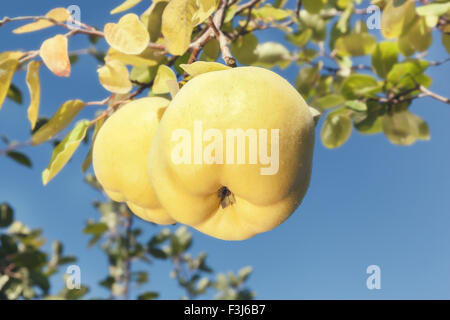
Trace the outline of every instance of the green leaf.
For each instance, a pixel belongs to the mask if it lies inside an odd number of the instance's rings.
[[[0,206],[0,228],[4,228],[9,226],[10,225],[11,225],[14,220],[14,214],[12,208],[6,203],[1,203]],[[3,242],[2,245],[3,247]]]
[[[335,111],[328,114],[325,120],[321,130],[321,137],[322,143],[325,147],[330,148],[335,148],[339,147],[345,143],[349,138],[351,134],[352,128],[352,123],[350,118],[339,110],[338,112]]]
[[[282,20],[290,16],[292,14],[287,10],[273,7],[272,5],[268,4],[264,5],[264,6],[252,11],[252,14],[256,17],[266,22],[271,22],[277,20]]]
[[[130,80],[139,82],[140,83],[149,83],[153,80],[156,75],[158,68],[157,66],[153,67],[133,67],[130,74]]]
[[[313,32],[311,29],[308,28],[300,32],[293,33],[289,33],[285,35],[286,39],[293,44],[299,47],[303,47],[308,43],[312,36]]]
[[[365,115],[361,116],[359,114],[355,114],[354,121],[354,126],[360,133],[365,134],[374,134],[379,133],[383,131],[382,126],[382,116],[380,115],[382,110],[382,106],[378,102],[370,101],[367,104],[368,111]]]
[[[424,120],[408,111],[409,110],[403,110],[403,111],[390,114],[385,114],[383,117],[383,130],[386,136],[393,144],[400,145],[411,145],[417,140],[429,140],[430,137],[428,125]]]
[[[99,223],[88,223],[83,230],[83,233],[88,234],[97,235],[101,235],[108,230],[108,228],[106,224],[102,222],[97,222]]]
[[[381,31],[384,37],[388,39],[391,39],[399,37],[407,27],[410,22],[414,19],[415,13],[415,1],[410,1],[388,0],[386,6],[384,7],[381,19]]]
[[[148,250],[148,251],[154,258],[163,259],[167,259],[168,255],[163,250],[156,248],[150,247]]]
[[[342,88],[341,92],[344,97],[348,99],[356,99],[360,97],[369,96],[379,91],[380,87],[376,79],[371,76],[362,74],[353,74],[345,79]]]
[[[389,72],[393,66],[397,63],[398,59],[398,45],[394,42],[380,42],[377,46],[375,50],[372,55],[372,66],[377,75],[382,78],[386,78]]]
[[[170,1],[156,1],[158,2],[153,2],[151,6],[141,15],[141,20],[146,26],[148,31],[150,35],[150,42],[156,42],[161,34],[162,17],[164,10],[169,2]]]
[[[345,106],[349,109],[360,112],[363,112],[367,110],[367,106],[364,102],[356,100],[350,100],[352,101],[347,101],[345,104]]]
[[[256,54],[257,58],[253,64],[267,68],[271,68],[277,65],[283,69],[287,67],[291,62],[290,53],[288,49],[280,43],[274,42],[265,42],[257,45],[257,46],[254,52]]]
[[[302,3],[304,7],[308,12],[313,14],[317,13],[324,7],[327,2],[327,0],[303,0]]]
[[[375,37],[367,33],[354,33],[347,35],[343,36],[337,39],[335,43],[335,48],[341,56],[361,56],[371,54],[375,48],[377,43]]]
[[[322,109],[328,109],[336,107],[344,103],[345,99],[340,95],[336,94],[330,94],[319,98],[315,100],[314,101],[311,105],[318,107]]]
[[[388,74],[387,79],[387,89],[395,88],[399,91],[414,88],[418,83],[427,87],[431,84],[431,78],[430,78],[424,74],[425,71],[428,66],[428,62],[421,60],[410,60],[395,64],[391,70]]]
[[[50,120],[41,127],[33,134],[32,139],[32,145],[38,145],[54,137],[58,133],[62,130],[66,128],[83,108],[84,108],[85,104],[82,100],[69,100],[62,105],[56,112]]]
[[[43,185],[46,185],[54,176],[58,174],[61,169],[65,166],[72,156],[84,138],[89,127],[91,121],[83,120],[76,124],[73,130],[57,145],[53,151],[51,159],[46,169],[42,173],[42,179]]]
[[[27,167],[31,168],[32,166],[32,164],[29,158],[24,154],[20,152],[14,151],[10,151],[6,153],[6,155],[18,163]]]
[[[442,43],[447,51],[449,54],[450,52],[450,34],[445,34],[447,33],[442,32]]]
[[[159,297],[159,294],[156,292],[144,292],[138,296],[138,300],[150,300],[155,299]]]
[[[201,54],[200,60],[209,61],[216,61],[220,55],[220,45],[218,40],[214,38],[207,42],[203,49],[202,56]]]
[[[320,76],[321,64],[319,63],[311,67],[305,67],[301,68],[297,76],[296,81],[296,87],[299,92],[305,97],[305,99],[309,97],[312,93],[312,91],[319,80]]]
[[[421,52],[425,51],[431,46],[432,40],[431,30],[426,24],[425,18],[421,17],[418,17],[411,23],[407,31],[404,32],[400,38],[399,41],[400,48],[403,55],[408,56],[412,54],[417,51]]]
[[[19,88],[17,87],[13,84],[11,84],[8,90],[7,97],[13,101],[19,104],[22,104],[23,99],[22,98],[22,94]]]
[[[211,62],[197,61],[191,64],[180,64],[180,67],[188,74],[193,77],[194,77],[201,74],[216,71],[221,71],[226,70],[231,68],[225,65],[215,62]]]
[[[258,57],[255,52],[258,44],[258,39],[251,33],[246,34],[246,35],[239,37],[231,43],[231,50],[233,55],[241,64],[245,65],[249,65],[255,62]]]
[[[342,14],[336,26],[339,31],[344,34],[348,31],[349,18],[353,12],[354,8],[353,3],[350,2],[346,7],[346,8]]]

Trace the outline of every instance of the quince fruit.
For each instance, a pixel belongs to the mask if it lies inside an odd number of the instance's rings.
[[[307,105],[299,93],[284,79],[272,71],[255,67],[239,67],[232,69],[205,73],[195,77],[183,86],[171,102],[160,122],[151,146],[148,160],[149,180],[161,205],[174,220],[189,225],[206,234],[223,240],[243,240],[276,227],[288,218],[300,204],[308,188],[311,172],[314,141],[314,120]],[[114,165],[107,165],[125,173],[127,169],[118,166],[127,166],[132,159],[131,155],[126,159],[119,155]],[[139,159],[147,149],[139,142],[132,148]],[[124,134],[118,124],[116,136]],[[132,168],[137,170],[142,167],[140,161],[138,166]]]
[[[160,120],[170,101],[159,97],[152,97],[139,99],[126,104],[108,118],[100,129],[96,137],[93,148],[93,165],[96,176],[99,182],[103,187],[108,196],[115,201],[127,203],[129,207],[135,214],[143,219],[160,224],[171,224],[175,222],[160,206],[152,187],[147,172],[147,160],[150,146]]]

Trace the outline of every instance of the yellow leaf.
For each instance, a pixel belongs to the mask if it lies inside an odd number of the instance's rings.
[[[166,6],[170,1],[161,0],[153,3],[141,16],[141,20],[146,26],[150,36],[150,41],[155,42],[158,40],[161,34],[162,15]]]
[[[54,23],[48,20],[39,20],[34,22],[24,25],[14,30],[13,29],[13,33],[18,34],[36,31],[50,27],[54,25]],[[65,8],[55,8],[48,12],[45,16],[56,21],[61,23],[67,21],[71,16],[69,11]]]
[[[109,45],[120,52],[128,54],[139,54],[149,45],[149,34],[144,24],[139,19],[137,15],[133,14],[127,14],[121,18],[117,24],[113,23],[109,23],[105,25],[104,30],[105,38]]]
[[[56,176],[67,163],[70,159],[84,138],[91,122],[87,120],[82,120],[76,124],[73,130],[54,148],[51,159],[46,169],[42,173],[42,180],[44,187],[52,179]]]
[[[69,125],[78,113],[84,108],[85,104],[82,100],[69,100],[62,105],[48,122],[41,127],[38,131],[33,134],[32,139],[32,144],[37,145],[42,143],[54,137],[58,133]]]
[[[53,37],[44,41],[41,46],[40,51],[40,55],[48,69],[52,72],[57,76],[64,77],[69,77],[71,72],[71,67],[69,58],[68,53],[68,41],[66,37],[62,35],[57,35]]]
[[[28,65],[27,69],[26,82],[29,89],[30,95],[30,104],[28,110],[28,118],[30,122],[32,130],[34,128],[38,117],[40,101],[40,95],[41,87],[40,89],[39,69],[41,65],[41,62],[31,61]]]
[[[111,92],[121,94],[129,92],[132,88],[132,85],[129,79],[129,75],[128,70],[122,62],[118,60],[107,60],[106,65],[98,69],[99,79],[100,82],[105,89]]]
[[[164,42],[169,52],[174,55],[183,55],[188,48],[191,40],[191,35],[194,27],[193,18],[198,9],[195,0],[171,0],[163,12],[162,21],[162,33],[164,37]]]
[[[0,54],[0,110],[7,95],[11,82],[12,78],[17,67],[19,63],[19,59],[23,54],[20,52],[4,52]]]
[[[95,126],[94,131],[92,135],[92,140],[90,148],[83,162],[81,167],[82,171],[82,173],[86,173],[87,169],[88,170],[92,163],[92,159],[93,147],[95,140],[99,130],[105,122],[106,118],[101,118],[101,119],[95,122]]]
[[[198,25],[205,21],[215,10],[218,4],[218,1],[214,0],[197,0],[197,4],[198,8],[196,12],[194,14],[192,19],[194,26]]]
[[[108,51],[106,58],[105,56],[105,61],[112,60],[118,60],[125,64],[140,67],[150,66],[154,66],[158,64],[158,62],[156,59],[154,60],[149,59],[143,55],[147,50],[146,50],[141,54],[139,55],[131,55],[120,52],[112,48],[111,47]],[[147,48],[151,51],[153,49]]]
[[[200,74],[201,74],[214,71],[219,71],[229,69],[231,68],[227,66],[216,62],[210,62],[198,61],[191,64],[180,64],[180,67],[187,73],[191,76],[194,77]]]
[[[175,73],[168,66],[164,65],[160,65],[158,69],[157,74],[154,80],[154,83],[152,88],[152,92],[155,94],[160,94],[169,93],[171,88],[169,86],[167,82],[172,80],[176,80],[177,79]]]
[[[114,14],[128,10],[140,3],[143,0],[127,0],[123,2],[123,3],[111,10],[110,14]]]

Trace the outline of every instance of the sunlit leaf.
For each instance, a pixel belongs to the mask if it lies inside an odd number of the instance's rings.
[[[310,28],[303,30],[302,32],[286,34],[286,39],[295,45],[299,47],[304,47],[309,41],[313,33],[313,32]]]
[[[41,89],[39,75],[39,69],[42,63],[35,61],[31,61],[28,65],[27,70],[26,81],[30,94],[30,104],[27,112],[29,121],[31,125],[31,129],[34,129],[38,117],[40,101],[40,93]]]
[[[120,94],[127,93],[132,89],[132,84],[129,79],[129,75],[128,70],[122,62],[118,60],[108,60],[105,66],[101,67],[97,71],[99,75],[99,80],[102,86],[107,90],[111,92]]]
[[[181,64],[180,67],[188,74],[193,77],[197,76],[197,75],[205,73],[214,71],[218,71],[230,69],[231,68],[227,66],[216,62],[208,62],[198,61],[191,64]]]
[[[152,88],[152,92],[155,94],[161,94],[170,92],[170,89],[167,83],[167,81],[173,80],[177,80],[177,78],[175,74],[172,69],[165,65],[160,65],[158,69],[157,74],[154,80],[154,83]]]
[[[376,93],[380,90],[380,86],[376,79],[371,76],[362,74],[354,74],[349,77],[345,79],[343,84],[341,93],[345,98],[350,99],[355,99]]]
[[[282,68],[286,68],[291,62],[291,56],[289,51],[286,47],[279,43],[270,41],[258,44],[254,52],[257,56],[257,60],[253,64],[268,68],[271,68],[277,65]]]
[[[344,103],[345,99],[340,95],[336,94],[331,94],[324,96],[314,100],[311,104],[312,105],[316,107],[318,107],[322,109],[328,109],[336,107]]]
[[[424,73],[428,66],[428,62],[421,60],[411,60],[395,64],[387,76],[387,88],[391,88],[393,87],[399,90],[409,89],[415,87],[418,83],[427,87],[431,84],[431,78],[424,74]]]
[[[162,19],[162,15],[166,6],[170,1],[156,1],[158,2],[153,2],[151,6],[141,15],[141,20],[147,28],[150,36],[150,41],[155,42],[157,41],[161,34]]]
[[[149,83],[155,78],[157,71],[158,67],[156,66],[152,66],[154,67],[133,67],[130,74],[130,80],[132,81],[136,81],[140,83]]]
[[[105,39],[110,46],[118,51],[128,54],[140,54],[148,46],[150,39],[148,32],[144,24],[139,19],[137,15],[131,13],[122,17],[117,24],[113,23],[107,23],[104,28]]]
[[[252,14],[258,18],[261,19],[266,22],[269,22],[277,20],[281,20],[285,19],[291,15],[289,11],[284,9],[276,8],[269,4],[267,4],[263,6],[252,11]]]
[[[367,104],[362,101],[355,100],[345,101],[345,106],[349,109],[360,112],[366,111],[367,109]]]
[[[56,112],[50,120],[41,127],[34,133],[32,137],[32,141],[33,145],[37,145],[42,143],[54,137],[58,133],[69,125],[78,113],[84,108],[85,104],[82,100],[69,100],[62,105]]]
[[[384,8],[381,19],[381,31],[384,37],[390,39],[396,38],[400,36],[407,25],[411,22],[415,15],[415,1],[407,1],[389,0]]]
[[[135,66],[141,67],[142,66],[154,66],[158,64],[158,60],[156,59],[151,59],[154,57],[148,58],[143,54],[147,51],[151,51],[153,49],[147,48],[149,49],[144,50],[144,52],[138,55],[132,55],[123,53],[112,48],[110,48],[105,58],[105,61],[112,60],[118,60],[125,64]]]
[[[450,10],[450,2],[442,3],[438,3],[434,2],[416,8],[417,15],[418,14],[422,16],[431,16],[429,15],[436,16],[440,16],[444,14]]]
[[[47,185],[50,180],[54,178],[67,163],[70,159],[84,138],[88,129],[90,122],[86,120],[82,120],[76,124],[73,130],[57,145],[53,151],[51,159],[46,169],[42,173],[42,179],[43,185]]]
[[[129,10],[141,2],[143,0],[127,0],[123,2],[123,3],[111,10],[110,14],[114,14]]]
[[[206,20],[212,14],[216,8],[218,4],[218,0],[197,0],[197,4],[198,8],[194,14],[192,18],[192,23],[193,21],[194,26],[196,26],[200,24]]]
[[[408,28],[402,35],[398,42],[404,44],[400,46],[404,55],[407,56],[411,55],[411,50],[413,53],[417,51],[422,52],[428,49],[432,42],[432,36],[430,28],[426,24],[425,18],[419,17],[412,22]],[[406,44],[409,49],[405,50]]]
[[[325,147],[330,148],[336,148],[344,144],[349,138],[351,134],[352,130],[352,123],[350,118],[346,115],[339,112],[330,112],[327,116],[324,122],[323,126],[321,130],[321,137],[322,143]]]
[[[351,33],[353,34],[346,35],[337,39],[335,43],[335,48],[340,55],[347,56],[360,56],[364,55],[371,54],[375,48],[377,43],[375,37],[367,33]]]
[[[397,43],[393,42],[380,42],[377,46],[372,55],[372,64],[373,68],[378,76],[385,79],[388,73],[398,60],[398,47]]]
[[[34,22],[24,25],[14,30],[13,29],[13,33],[19,34],[24,33],[36,31],[50,27],[54,25],[53,21],[47,20],[39,20]],[[71,16],[69,11],[65,8],[55,8],[48,12],[45,16],[56,21],[57,22],[62,23],[68,20]]]
[[[23,54],[20,52],[4,52],[0,54],[0,110],[3,103],[8,93],[13,75],[19,63],[19,59]]]
[[[195,0],[171,0],[164,10],[162,17],[162,25],[161,30],[164,37],[164,42],[169,52],[174,55],[182,55],[188,48],[191,41],[191,35],[195,24],[194,24],[193,19],[198,9]]]
[[[44,41],[41,46],[40,51],[40,55],[44,62],[44,63],[49,69],[52,72],[56,75],[62,77],[69,77],[71,72],[71,67],[68,54],[68,40],[66,36],[61,35],[57,35],[53,37]]]

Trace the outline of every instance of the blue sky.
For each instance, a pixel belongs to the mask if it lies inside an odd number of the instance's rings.
[[[329,150],[322,146],[317,135],[311,184],[303,203],[286,223],[272,231],[242,242],[228,242],[214,239],[191,229],[194,234],[194,252],[205,251],[209,253],[209,264],[217,271],[236,270],[249,264],[255,269],[248,283],[260,299],[450,299],[450,293],[450,154],[450,107],[429,98],[415,100],[411,110],[425,119],[431,127],[431,141],[419,142],[410,147],[393,146],[383,135],[363,136],[355,131],[347,143],[339,149]],[[90,202],[103,197],[83,182],[80,166],[87,151],[86,147],[82,147],[63,171],[46,188],[41,185],[41,173],[50,159],[51,147],[47,145],[23,150],[33,159],[33,171],[18,165],[4,157],[0,157],[0,201],[7,201],[15,208],[16,218],[33,227],[42,227],[48,240],[59,239],[64,243],[66,252],[76,255],[79,259],[83,282],[91,286],[91,296],[106,296],[106,291],[95,284],[107,274],[107,263],[100,250],[87,248],[88,239],[81,231],[87,219],[99,217]],[[85,101],[100,100],[109,94],[98,84],[96,70],[98,62],[90,57],[81,56],[68,79],[56,78],[45,68],[41,69],[42,90],[41,115],[51,116],[59,105],[69,99],[80,98]],[[102,28],[105,23],[119,19],[107,12],[122,1],[34,1],[17,0],[1,3],[0,16],[40,15],[57,6],[80,5],[83,22]],[[15,76],[14,81],[25,94],[24,106],[7,100],[0,112],[0,133],[21,141],[29,140],[29,126],[26,115],[26,107],[29,101],[23,71]],[[38,49],[43,40],[61,31],[54,29],[23,35],[12,35],[11,30],[19,25],[11,23],[0,28],[0,51],[19,49]],[[150,268],[150,282],[145,289],[161,291],[161,298],[179,298],[183,293],[169,277],[169,263],[159,261]],[[427,73],[433,78],[432,90],[446,96],[450,95],[449,84],[450,64],[430,68]],[[366,285],[366,268],[373,263],[381,267],[381,290],[367,290]],[[441,44],[439,34],[434,34],[435,41],[429,52],[429,60],[440,60],[448,56]],[[77,36],[70,39],[70,51],[85,48],[89,45],[85,36]],[[270,31],[258,35],[261,41],[278,41],[285,43],[279,32]],[[299,66],[293,65],[284,71],[275,69],[293,84]],[[146,239],[159,228],[140,221]],[[99,107],[87,107],[78,118],[92,117]],[[59,277],[52,282],[58,290],[64,285]],[[141,4],[137,9],[141,13],[148,4]]]

